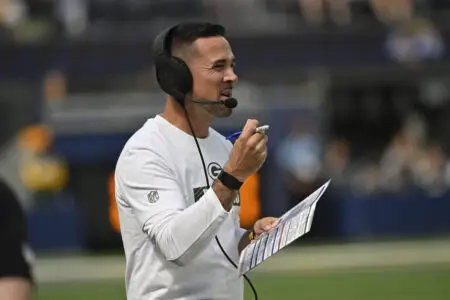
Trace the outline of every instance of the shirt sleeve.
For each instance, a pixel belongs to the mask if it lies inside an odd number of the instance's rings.
[[[211,188],[194,204],[187,206],[180,184],[162,156],[150,150],[145,149],[141,150],[129,150],[123,157],[116,170],[116,182],[119,189],[118,195],[131,209],[142,229],[157,246],[165,258],[180,265],[184,265],[188,263],[207,247],[218,231],[220,227],[229,215],[220,202],[215,193]]]
[[[236,238],[238,242],[239,242],[244,235],[245,234],[247,233],[247,230],[243,228],[239,228],[241,227],[237,228],[236,229]]]

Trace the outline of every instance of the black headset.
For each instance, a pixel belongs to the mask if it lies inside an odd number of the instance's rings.
[[[192,91],[193,85],[193,76],[188,66],[182,59],[172,56],[171,52],[172,32],[178,26],[173,26],[164,30],[156,36],[153,45],[154,62],[157,81],[162,90],[173,97],[183,108],[197,147],[202,163],[207,186],[208,189],[210,187],[207,170],[201,149],[186,109],[185,104],[185,98],[188,93]],[[216,234],[215,239],[222,252],[229,262],[237,269],[239,268],[226,252],[220,242]],[[244,277],[253,291],[255,300],[258,300],[258,296],[255,288],[249,278],[244,273]]]
[[[186,96],[193,88],[193,77],[191,71],[183,60],[171,55],[171,34],[175,27],[169,27],[156,36],[153,46],[154,60],[157,81],[163,91],[174,97],[177,102],[184,107],[184,100]]]

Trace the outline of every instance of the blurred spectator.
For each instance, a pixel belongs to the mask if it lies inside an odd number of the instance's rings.
[[[332,139],[326,147],[324,152],[324,162],[323,171],[326,175],[326,176],[331,178],[334,184],[341,186],[347,185],[347,179],[349,175],[350,151],[350,147],[349,142],[345,139]]]
[[[290,133],[281,143],[277,151],[277,161],[282,168],[288,171],[297,179],[308,183],[314,181],[319,174],[321,167],[320,155],[321,151],[318,135],[314,133],[308,124],[299,121],[293,123]]]
[[[416,163],[412,167],[414,182],[422,189],[432,196],[440,196],[448,187],[444,175],[446,163],[446,158],[440,146],[436,143],[432,143],[419,157]]]
[[[309,25],[322,25],[326,20],[326,12],[329,11],[329,17],[334,24],[341,25],[345,25],[350,23],[351,17],[349,2],[348,0],[297,0],[299,6],[303,13],[303,16]]]
[[[66,99],[67,95],[67,79],[64,73],[58,70],[51,70],[45,74],[43,80],[43,96],[45,101],[62,101]]]
[[[14,40],[14,32],[23,22],[27,16],[27,10],[22,0],[0,0],[0,41],[4,42]]]
[[[390,35],[387,41],[387,48],[393,58],[399,62],[408,64],[420,62],[424,60],[427,60],[439,58],[443,53],[444,48],[442,39],[438,31],[429,20],[421,19],[416,19],[409,22],[399,25]]]
[[[415,5],[414,0],[394,0],[396,1],[388,0],[370,0],[373,10],[379,21],[383,23],[388,25],[392,25],[405,22],[411,20],[413,16],[414,12]]]
[[[394,136],[393,140],[386,150],[380,162],[380,186],[385,190],[392,192],[397,192],[401,190],[412,186],[413,182],[414,165],[423,154],[424,146],[419,144],[418,140],[402,131]]]
[[[301,9],[303,13],[303,17],[308,25],[312,25],[315,26],[324,24],[325,18],[324,5],[324,1],[320,0],[298,0],[298,4]]]
[[[387,148],[381,159],[380,166],[380,183],[383,188],[389,191],[397,191],[407,187],[408,166],[415,157],[415,153],[419,150],[414,147],[408,137],[401,133],[397,133],[394,137],[392,141]]]
[[[73,37],[84,33],[87,28],[88,17],[87,4],[87,0],[58,0],[55,5],[55,16],[58,21],[63,25],[64,31],[67,36]]]
[[[381,165],[386,171],[386,177],[383,173],[382,178],[386,180],[386,184],[391,184],[397,180],[402,176],[402,171],[407,172],[410,177],[414,172],[414,166],[420,158],[424,155],[426,148],[427,130],[425,121],[421,116],[413,114],[408,117],[403,127],[394,137],[393,142],[388,147],[382,159]],[[393,176],[387,176],[390,172]]]
[[[54,16],[52,14],[55,3],[59,3],[59,1],[18,0],[0,0],[0,30],[2,27],[4,35],[6,28],[6,40],[22,42],[32,42],[53,36],[56,31],[56,24]]]
[[[0,0],[0,24],[4,26],[9,28],[13,28],[17,26],[26,18],[27,14],[27,8],[22,0]]]
[[[346,157],[347,153],[342,143],[331,144],[326,152],[325,159],[326,173],[337,178],[345,178],[350,180],[352,190],[357,193],[366,194],[383,192],[398,193],[412,188],[416,188],[432,196],[438,196],[450,188],[448,175],[449,173],[447,157],[439,144],[434,141],[428,141],[427,129],[425,121],[420,115],[412,114],[406,120],[404,125],[394,136],[379,160],[367,158],[363,158],[358,161],[350,160]],[[344,180],[334,180],[336,184],[343,187],[348,183]],[[336,168],[330,168],[330,156],[334,158]],[[331,152],[332,148],[338,149],[336,145],[340,145],[340,151]],[[336,172],[332,170],[347,170],[346,174]]]
[[[65,160],[51,152],[51,147],[53,140],[53,136],[50,130],[44,125],[39,124],[24,128],[20,134],[18,140],[20,148],[23,152],[20,164],[20,174],[22,182],[27,189],[36,194],[43,193],[51,193],[60,191],[64,188],[68,181],[68,171]]]
[[[279,167],[283,170],[284,176],[283,180],[286,185],[289,195],[289,206],[292,207],[313,191],[313,188],[317,186],[317,183],[320,179],[322,166],[321,159],[321,147],[318,134],[314,132],[313,125],[304,120],[293,122],[289,133],[287,137],[283,139],[281,143],[276,150],[276,160]]]
[[[349,187],[350,191],[356,194],[363,195],[370,195],[379,192],[379,182],[380,174],[379,169],[376,163],[370,161],[366,161],[363,163],[355,164],[355,168],[349,177]]]

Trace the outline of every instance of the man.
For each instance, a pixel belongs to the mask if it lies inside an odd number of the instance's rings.
[[[126,278],[127,296],[129,300],[174,299],[243,299],[243,283],[235,267],[227,259],[215,239],[216,235],[227,255],[237,265],[240,252],[254,236],[270,230],[276,222],[276,218],[264,218],[256,222],[251,233],[239,227],[239,201],[238,188],[229,184],[229,180],[241,184],[261,167],[267,157],[267,135],[255,132],[259,121],[249,119],[234,146],[210,126],[214,118],[223,118],[231,115],[232,109],[222,105],[195,103],[192,99],[224,100],[231,96],[232,90],[238,79],[234,72],[235,60],[232,50],[224,35],[224,27],[207,23],[185,23],[172,28],[167,40],[170,54],[184,61],[192,74],[193,86],[183,105],[172,95],[168,95],[164,112],[148,120],[127,142],[118,160],[115,173],[116,199],[126,259]],[[208,175],[204,173],[191,128],[197,136]],[[206,183],[206,175],[212,182],[210,189]],[[221,175],[217,176],[217,169],[222,169]],[[191,127],[185,115],[189,116]]]
[[[25,216],[18,200],[12,191],[5,182],[0,179],[0,273],[0,299],[17,300],[26,300],[31,299],[32,291],[31,254],[30,248],[27,245],[27,233]]]

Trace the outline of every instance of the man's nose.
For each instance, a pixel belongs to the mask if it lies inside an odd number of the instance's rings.
[[[233,82],[231,83],[236,84],[238,81],[238,77],[237,75],[232,68],[229,68],[226,73],[225,76],[224,81],[227,82]]]

